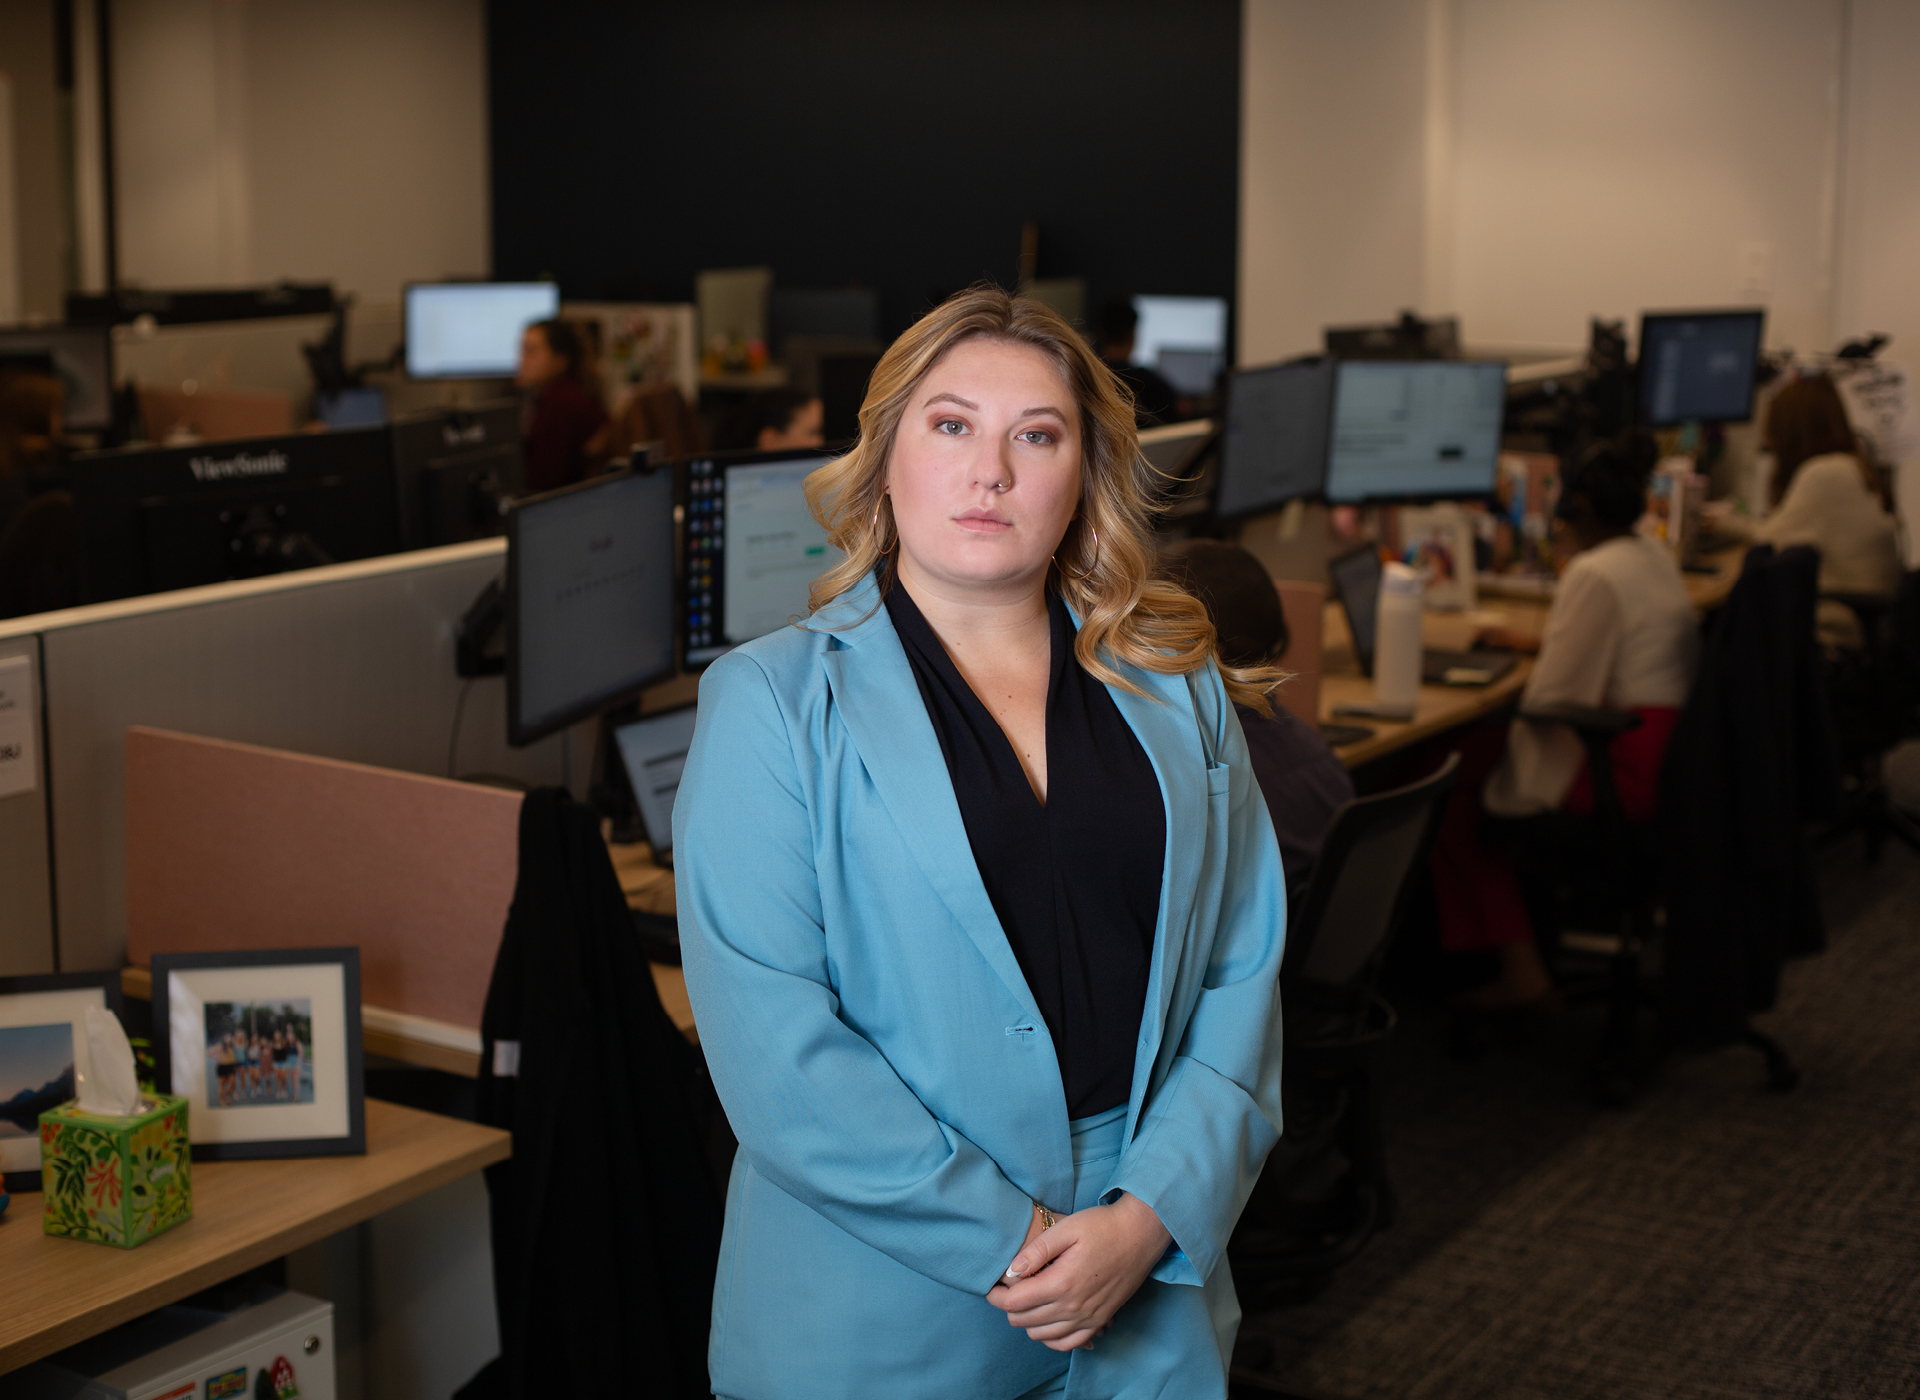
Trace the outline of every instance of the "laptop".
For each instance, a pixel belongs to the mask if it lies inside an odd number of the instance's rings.
[[[1370,544],[1330,561],[1329,571],[1352,636],[1355,655],[1364,675],[1372,677],[1375,651],[1376,604],[1384,570],[1376,550]],[[1456,651],[1429,648],[1423,651],[1422,679],[1425,684],[1474,687],[1490,685],[1512,671],[1517,659],[1511,652],[1482,650]]]
[[[690,704],[647,716],[615,728],[614,735],[655,860],[663,866],[671,866],[673,804],[695,728],[696,707]]]

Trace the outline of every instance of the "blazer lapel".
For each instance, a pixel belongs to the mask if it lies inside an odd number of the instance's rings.
[[[1037,1034],[1047,1036],[1046,1026],[978,873],[947,766],[906,656],[872,580],[823,609],[813,624],[815,630],[830,630],[845,645],[827,650],[821,657],[835,704],[874,784],[919,867],[992,968],[1014,994]]]
[[[1187,678],[1127,667],[1129,676],[1150,693],[1144,697],[1109,685],[1110,694],[1152,762],[1162,791],[1166,822],[1166,852],[1145,1012],[1136,1057],[1129,1115],[1129,1137],[1138,1120],[1167,1028],[1168,1013],[1182,966],[1208,844],[1209,804],[1205,753],[1202,748]]]

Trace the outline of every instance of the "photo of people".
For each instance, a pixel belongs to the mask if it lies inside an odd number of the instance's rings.
[[[207,1104],[212,1108],[313,1103],[314,1098],[311,1007],[307,998],[257,1002],[209,1002],[205,1005]]]
[[[0,1027],[0,1139],[37,1137],[39,1114],[75,1097],[75,1067],[71,1024],[65,1021],[52,1024]]]

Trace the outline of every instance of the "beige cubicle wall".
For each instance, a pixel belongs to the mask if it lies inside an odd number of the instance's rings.
[[[583,724],[520,751],[506,745],[504,685],[498,676],[465,683],[454,672],[454,630],[475,597],[504,566],[504,542],[496,539],[0,622],[0,656],[38,649],[43,700],[44,780],[42,793],[0,799],[0,971],[23,972],[112,968],[124,961],[127,932],[125,737],[128,726],[143,725],[418,773],[447,774],[457,709],[461,720],[452,768],[459,774],[495,774],[533,785],[562,783],[582,793],[592,755],[592,728]]]
[[[33,748],[26,774],[32,785],[23,788],[17,776],[8,786],[13,789],[0,797],[0,976],[27,975],[52,970],[54,958],[47,816],[46,757],[40,699],[40,649],[37,635],[0,637],[0,673],[7,675],[7,695],[26,710],[25,723],[13,732]],[[25,681],[16,681],[15,658],[27,661]]]

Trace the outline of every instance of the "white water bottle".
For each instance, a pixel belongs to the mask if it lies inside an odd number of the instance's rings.
[[[1417,705],[1423,661],[1422,619],[1424,608],[1422,575],[1405,564],[1395,562],[1385,565],[1376,604],[1374,683],[1376,706],[1381,713],[1411,718]]]

